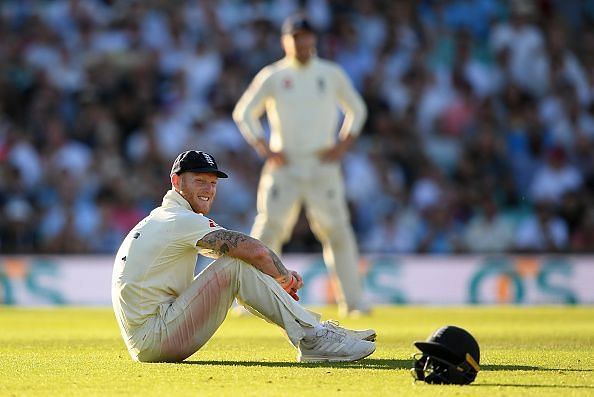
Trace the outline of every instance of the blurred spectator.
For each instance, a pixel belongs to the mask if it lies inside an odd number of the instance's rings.
[[[123,181],[121,181],[113,186],[113,199],[110,210],[111,220],[110,220],[112,229],[121,236],[125,236],[146,214],[136,203],[134,194]]]
[[[418,232],[419,222],[415,212],[403,208],[396,211],[387,213],[378,221],[376,226],[372,229],[367,237],[362,243],[363,250],[367,252],[386,253],[402,253],[415,251],[417,242],[415,238]]]
[[[469,201],[476,201],[478,192],[487,193],[506,205],[512,205],[517,202],[517,194],[509,164],[510,160],[506,156],[504,141],[502,136],[498,134],[494,126],[487,122],[480,126],[472,137],[468,140],[460,159],[452,176],[459,194],[467,195]]]
[[[557,146],[551,149],[547,155],[547,161],[536,170],[530,189],[532,199],[536,202],[546,200],[556,203],[560,202],[562,197],[565,192],[578,189],[582,183],[582,178],[580,172],[572,165],[568,161],[567,155],[565,151],[562,147]]]
[[[353,14],[354,23],[353,24],[358,33],[362,46],[376,50],[383,46],[386,40],[386,36],[388,35],[388,30],[386,26],[387,21],[383,16],[378,4],[374,2],[366,1],[368,2],[354,2],[353,7],[354,7]]]
[[[3,252],[10,253],[33,253],[37,240],[35,225],[36,222],[34,210],[29,202],[22,198],[12,198],[4,204],[2,217],[3,223],[2,233]]]
[[[514,238],[514,226],[512,221],[499,212],[498,206],[494,198],[489,195],[484,195],[481,199],[479,206],[480,210],[470,219],[468,226],[464,233],[464,241],[466,249],[471,252],[478,253],[487,253],[506,252],[513,248]]]
[[[125,237],[126,231],[122,235],[122,231],[115,227],[113,223],[114,217],[113,208],[115,199],[112,191],[105,189],[97,193],[96,202],[99,215],[99,220],[97,225],[93,231],[93,238],[88,242],[90,247],[94,252],[101,253],[111,253],[118,249],[121,242],[121,238]]]
[[[22,180],[23,186],[27,191],[33,192],[43,175],[42,162],[40,154],[33,144],[33,137],[27,131],[19,130],[14,126],[9,126],[7,129],[5,145],[6,143],[6,155],[8,163],[18,169],[19,176]]]
[[[506,143],[506,156],[509,162],[511,175],[514,181],[515,187],[521,196],[530,196],[530,187],[537,169],[542,165],[542,161],[552,144],[549,132],[545,125],[539,120],[533,98],[522,94],[513,86],[508,88],[506,101],[508,115],[503,126]]]
[[[418,211],[422,211],[427,208],[435,206],[444,200],[446,196],[444,177],[443,173],[434,165],[430,163],[425,164],[420,166],[421,168],[419,177],[415,181],[411,189],[411,203]]]
[[[20,252],[29,253],[33,253],[38,241],[37,230],[36,225],[38,220],[35,205],[34,195],[30,191],[28,187],[22,171],[15,166],[7,165],[0,168],[0,177],[2,181],[0,188],[0,249],[4,252],[16,253]]]
[[[451,254],[463,252],[462,230],[461,226],[456,220],[447,202],[440,203],[427,207],[421,212],[421,220],[416,239],[418,252],[432,254]]]
[[[84,241],[92,238],[92,233],[98,221],[98,214],[94,203],[90,201],[85,191],[81,187],[82,182],[73,176],[69,169],[64,169],[54,175],[52,180],[48,180],[48,185],[43,189],[41,197],[41,205],[43,209],[40,220],[39,227],[41,250],[54,253],[63,252],[83,252],[86,248]],[[76,251],[70,251],[71,247]]]
[[[355,26],[354,22],[349,16],[343,15],[339,15],[336,19],[335,31],[334,38],[331,49],[331,55],[344,69],[352,81],[353,84],[358,91],[362,90],[364,81],[367,75],[371,74],[375,66],[376,60],[375,55],[371,48],[367,46],[361,37],[359,31]]]
[[[73,139],[68,136],[67,128],[63,120],[53,116],[47,123],[44,134],[46,140],[44,149],[42,153],[44,163],[46,167],[57,172],[68,171],[68,176],[80,180],[88,173],[92,164],[92,158],[93,154],[90,148],[86,145]]]
[[[539,11],[534,0],[511,0],[510,14],[510,20],[498,22],[490,32],[489,42],[494,54],[507,47],[510,51],[510,59],[511,75],[513,82],[534,95],[543,95],[543,87],[542,83],[544,79],[542,66],[545,61],[545,39],[543,33],[535,23]]]
[[[587,204],[588,198],[583,194],[581,194],[577,191],[571,190],[564,193],[559,204],[559,215],[566,223],[568,227],[568,231],[571,239],[577,234],[586,218],[588,208]]]
[[[517,227],[515,241],[515,248],[520,252],[532,253],[539,252],[563,252],[567,250],[569,241],[568,227],[565,221],[555,214],[553,202],[545,201],[540,201],[535,203],[534,212],[521,221]]]
[[[583,218],[578,228],[573,235],[571,241],[571,251],[579,253],[592,253],[594,245],[594,209],[590,208]]]

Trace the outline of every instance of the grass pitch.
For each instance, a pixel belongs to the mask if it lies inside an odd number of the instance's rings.
[[[462,308],[378,307],[371,316],[344,320],[343,325],[355,328],[371,326],[378,331],[377,350],[371,357],[356,363],[334,364],[300,364],[295,362],[295,351],[278,328],[252,316],[229,317],[205,347],[181,364],[141,364],[130,361],[110,309],[67,308],[27,309],[0,307],[0,396],[88,396],[92,395],[193,396],[469,396],[594,396],[594,307],[466,307]],[[481,348],[481,371],[473,384],[466,386],[442,386],[413,383],[410,374],[410,354],[414,352],[413,341],[425,339],[434,329],[447,324],[457,325],[469,330],[477,339]],[[335,307],[319,309],[325,319],[335,316]]]

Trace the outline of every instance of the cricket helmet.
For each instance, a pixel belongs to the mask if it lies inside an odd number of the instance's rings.
[[[413,343],[422,353],[413,354],[413,365],[411,372],[415,380],[421,380],[430,384],[456,384],[463,385],[473,383],[479,371],[480,351],[478,343],[469,332],[461,328],[449,325],[440,328],[433,332],[426,341],[418,341]]]

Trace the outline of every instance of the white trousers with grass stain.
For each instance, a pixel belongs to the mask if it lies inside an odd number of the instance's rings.
[[[273,278],[261,272],[249,264],[234,258],[223,256],[213,262],[195,277],[189,288],[173,301],[159,306],[158,314],[147,321],[143,326],[131,331],[129,351],[133,359],[142,362],[176,362],[181,361],[198,351],[213,335],[223,322],[235,298],[252,313],[284,329],[291,343],[296,347],[305,334],[303,327],[319,325],[320,316],[305,309],[290,297]]]

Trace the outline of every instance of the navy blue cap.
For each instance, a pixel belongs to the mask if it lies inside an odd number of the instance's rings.
[[[283,23],[281,28],[282,34],[294,34],[300,31],[305,31],[313,33],[316,33],[315,29],[308,19],[302,14],[298,14],[287,17]]]
[[[171,174],[175,174],[179,175],[184,172],[205,172],[203,173],[212,172],[221,178],[228,178],[227,174],[219,170],[214,157],[207,153],[202,151],[190,150],[191,151],[186,151],[178,155],[173,164]]]

